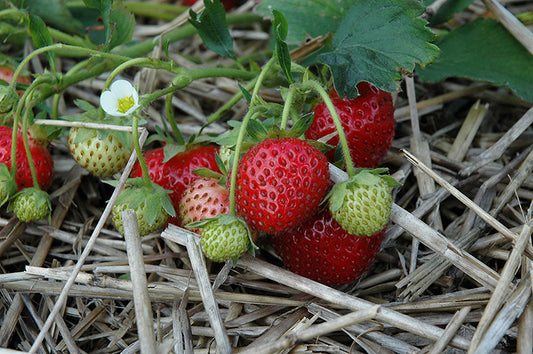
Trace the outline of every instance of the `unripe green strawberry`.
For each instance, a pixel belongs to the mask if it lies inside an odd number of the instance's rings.
[[[121,234],[125,233],[122,221],[122,210],[130,209],[135,211],[138,220],[139,234],[143,236],[162,228],[170,217],[176,215],[167,191],[161,187],[152,183],[152,188],[147,188],[140,177],[130,180],[130,186],[122,191],[112,209],[112,220],[115,227]]]
[[[345,182],[335,185],[330,193],[330,199],[329,208],[333,217],[348,233],[359,236],[365,235],[369,236],[383,229],[388,223],[391,211],[392,199],[391,189],[399,184],[392,177],[385,175],[379,175],[387,169],[362,169]]]
[[[40,188],[31,187],[30,188],[26,188],[15,194],[8,205],[8,210],[14,213],[21,222],[33,222],[50,216],[51,209],[51,205],[48,193],[39,189]]]
[[[237,258],[249,249],[252,244],[250,236],[250,232],[244,220],[234,216],[222,214],[214,218],[208,219],[197,223],[189,224],[195,227],[202,227],[202,232],[200,242],[203,251],[206,257],[216,262],[224,262],[228,260]]]
[[[129,145],[119,139],[116,132],[107,131],[84,128],[74,127],[69,130],[68,145],[71,153],[76,162],[92,174],[98,177],[103,178],[108,177],[122,170],[126,164],[130,156],[130,150]]]

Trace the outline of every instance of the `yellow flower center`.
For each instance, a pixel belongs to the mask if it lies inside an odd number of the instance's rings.
[[[122,113],[126,113],[130,108],[134,106],[134,101],[133,97],[129,96],[130,97],[124,97],[119,99],[118,101],[118,105],[117,110]]]

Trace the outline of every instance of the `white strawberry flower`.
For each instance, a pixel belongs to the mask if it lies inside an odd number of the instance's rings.
[[[139,106],[139,99],[137,91],[129,81],[123,80],[117,80],[112,83],[109,90],[102,92],[100,99],[100,103],[103,110],[107,113],[113,116],[125,116],[130,114],[136,110]]]

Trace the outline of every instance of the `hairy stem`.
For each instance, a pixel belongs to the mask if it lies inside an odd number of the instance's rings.
[[[347,172],[349,177],[355,176],[355,170],[348,145],[345,133],[341,122],[335,107],[332,102],[331,99],[325,89],[317,82],[313,80],[310,80],[304,84],[319,94],[326,105],[329,111],[335,125],[336,129],[338,133],[339,139],[343,153]]]

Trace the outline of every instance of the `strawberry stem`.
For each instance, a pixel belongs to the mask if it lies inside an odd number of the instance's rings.
[[[28,119],[29,113],[33,105],[28,105],[24,114],[22,126],[22,132],[23,142],[31,173],[33,185],[36,188],[40,188],[35,167],[31,151],[28,140],[28,135],[27,131],[28,127]]]
[[[235,193],[237,174],[238,166],[240,158],[240,152],[246,133],[246,128],[250,119],[256,119],[260,114],[260,112],[257,112],[251,107],[244,117],[239,132],[237,139],[231,171],[230,188],[230,215],[236,216],[236,208]]]
[[[173,112],[172,101],[173,93],[169,93],[166,95],[165,102],[165,109],[167,116],[168,121],[179,145],[184,145],[185,141],[179,129],[175,120]]]
[[[308,86],[320,95],[327,107],[335,125],[336,129],[338,133],[339,139],[343,153],[346,167],[346,171],[349,177],[353,177],[356,171],[355,170],[348,145],[345,133],[341,122],[335,107],[332,102],[330,97],[324,88],[317,82],[313,80],[309,80],[304,84]]]
[[[244,117],[239,132],[236,143],[233,162],[231,171],[230,188],[230,215],[236,215],[235,200],[235,192],[237,173],[238,165],[240,157],[240,153],[246,132],[247,125],[251,118],[256,119],[261,113],[256,111],[257,98],[261,85],[265,78],[267,73],[275,62],[276,58],[271,58],[264,66],[255,83],[250,102],[249,110]]]
[[[291,85],[288,91],[286,100],[284,104],[283,112],[282,113],[282,117],[280,125],[280,129],[283,131],[285,130],[287,125],[290,113],[290,109],[292,108],[292,104],[294,99],[296,88],[295,90],[295,86]]]
[[[153,187],[150,178],[149,173],[145,159],[139,142],[138,123],[139,117],[134,113],[132,124],[132,135],[134,148],[137,155],[137,158],[142,171],[142,176],[145,184],[148,189],[152,191]]]

